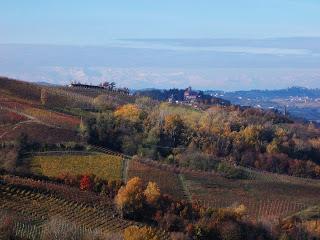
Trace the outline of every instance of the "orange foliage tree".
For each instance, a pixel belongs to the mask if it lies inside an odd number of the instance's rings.
[[[117,208],[121,211],[123,215],[127,216],[131,216],[143,209],[143,205],[145,197],[144,198],[143,188],[143,184],[142,180],[138,177],[134,177],[127,182],[126,186],[121,187],[115,199],[115,201]]]
[[[137,105],[133,104],[127,104],[122,106],[114,112],[114,115],[119,118],[132,122],[139,122],[141,117],[142,111]]]

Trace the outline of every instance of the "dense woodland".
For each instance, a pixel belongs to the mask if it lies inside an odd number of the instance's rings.
[[[80,130],[83,137],[90,143],[101,145],[131,155],[137,154],[143,157],[165,162],[180,166],[208,171],[228,168],[237,165],[278,173],[288,174],[301,177],[320,178],[320,148],[319,129],[312,125],[305,125],[297,123],[280,113],[251,108],[243,109],[235,106],[211,107],[205,110],[200,110],[184,106],[176,106],[157,102],[148,98],[138,98],[134,104],[128,104],[112,110],[102,111],[94,117],[87,118],[82,125]]]

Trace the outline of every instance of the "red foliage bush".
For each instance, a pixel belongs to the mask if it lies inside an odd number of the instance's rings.
[[[92,189],[92,181],[88,175],[85,175],[81,178],[80,183],[80,189],[86,191],[91,191]]]

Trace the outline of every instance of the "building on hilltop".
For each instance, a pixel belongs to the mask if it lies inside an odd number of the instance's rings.
[[[78,88],[93,89],[105,89],[104,87],[100,86],[86,84],[76,83],[72,83],[68,86],[74,88]]]
[[[68,87],[72,88],[89,89],[102,90],[111,92],[115,92],[127,95],[130,95],[130,92],[128,88],[118,88],[114,86],[117,85],[113,82],[109,83],[110,82],[104,82],[98,85],[83,84],[78,82],[72,82]]]
[[[203,95],[196,91],[193,91],[191,87],[189,86],[186,90],[185,88],[184,95],[184,101],[187,102],[192,103],[196,102],[196,100],[201,98],[202,96]]]
[[[196,105],[211,105],[228,106],[231,104],[230,101],[220,98],[204,94],[202,91],[195,91],[190,87],[188,87],[184,92],[184,98],[183,102],[187,104]]]

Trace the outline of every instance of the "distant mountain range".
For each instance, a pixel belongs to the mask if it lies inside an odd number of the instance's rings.
[[[299,118],[318,123],[320,123],[320,89],[311,89],[303,87],[291,87],[291,88],[276,90],[260,90],[238,91],[231,92],[217,91],[205,91],[206,94],[208,94],[226,99],[230,101],[234,104],[236,104],[268,109],[277,109],[280,111],[285,111],[285,109],[293,116]]]
[[[217,91],[204,91],[208,94],[223,96],[229,100],[235,100],[237,101],[242,99],[240,98],[255,99],[259,99],[263,100],[279,98],[302,97],[307,97],[313,99],[320,98],[320,89],[310,89],[308,88],[295,86],[290,88],[285,89],[273,90],[251,90],[235,91],[231,92]]]

